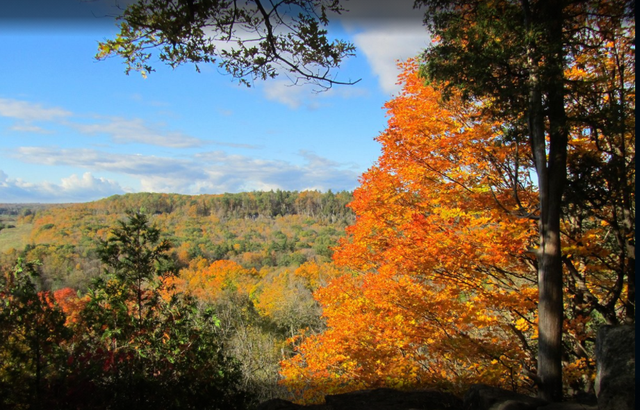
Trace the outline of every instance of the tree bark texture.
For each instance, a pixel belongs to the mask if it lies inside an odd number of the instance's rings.
[[[529,75],[529,88],[527,117],[531,144],[535,162],[539,187],[540,215],[539,223],[538,278],[539,299],[538,310],[538,330],[539,344],[538,357],[539,397],[548,401],[560,401],[562,397],[562,365],[563,286],[560,230],[561,208],[566,176],[568,132],[564,104],[562,26],[562,3],[555,1],[543,1],[537,4],[537,10],[533,10],[529,2],[523,0],[525,24],[531,39],[527,47],[527,59]],[[544,30],[538,37],[533,32],[533,27]]]

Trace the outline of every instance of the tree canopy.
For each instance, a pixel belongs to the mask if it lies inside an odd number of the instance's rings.
[[[145,215],[131,212],[128,219],[111,230],[111,235],[100,247],[108,274],[95,279],[84,297],[68,289],[52,293],[37,291],[32,277],[36,275],[36,264],[19,262],[13,272],[2,272],[0,279],[0,292],[3,302],[0,308],[0,355],[2,362],[0,369],[0,405],[4,408],[46,408],[57,409],[80,408],[145,409],[160,408],[209,409],[244,409],[251,400],[241,385],[241,374],[238,363],[222,349],[220,323],[210,306],[206,306],[187,295],[179,295],[168,287],[161,263],[169,247],[167,242],[160,240],[158,230],[149,224]]]
[[[531,205],[536,200],[535,187],[525,171],[519,169],[518,176],[504,174],[504,168],[513,168],[520,152],[528,150],[525,143],[510,140],[499,125],[473,107],[466,106],[454,95],[445,105],[438,90],[424,85],[417,73],[416,61],[404,65],[401,81],[404,86],[402,93],[386,104],[390,117],[388,128],[377,139],[382,145],[382,154],[376,165],[364,174],[351,204],[358,218],[334,255],[335,263],[349,267],[358,274],[342,276],[316,292],[329,328],[323,334],[309,336],[299,346],[299,355],[286,362],[283,368],[286,383],[306,400],[317,400],[324,394],[381,386],[400,388],[435,386],[461,393],[467,385],[482,382],[522,391],[529,388],[519,374],[534,370],[535,276],[531,268],[533,256],[528,250],[535,241],[535,226],[532,221],[518,216],[519,207]],[[514,184],[518,185],[520,197],[513,197]]]
[[[571,106],[576,102],[584,103],[586,95],[574,70],[584,70],[584,54],[607,58],[612,53],[606,49],[611,42],[618,51],[624,49],[624,57],[608,60],[618,68],[608,72],[618,80],[613,97],[619,110],[608,120],[621,125],[629,110],[621,108],[635,106],[633,100],[618,97],[633,94],[629,71],[634,71],[629,60],[634,51],[631,45],[635,34],[633,18],[633,2],[623,0],[606,2],[534,1],[514,1],[418,0],[417,4],[426,6],[425,21],[435,38],[435,44],[425,52],[423,72],[428,79],[440,84],[447,89],[459,89],[468,98],[490,100],[484,107],[494,118],[509,124],[515,138],[525,138],[529,144],[537,178],[539,202],[535,216],[539,222],[537,260],[539,299],[539,341],[538,372],[541,398],[559,400],[562,394],[561,362],[562,358],[563,286],[562,221],[568,174],[568,154],[572,131],[592,136],[596,132],[591,125],[571,116]],[[626,266],[634,266],[635,258],[630,252],[625,251]],[[602,114],[595,106],[590,108],[590,115],[593,120]],[[631,289],[636,287],[629,271],[624,274]],[[597,77],[603,72],[595,69],[592,76]],[[624,135],[625,131],[621,130],[612,134]],[[623,125],[627,135],[631,131]]]
[[[335,279],[315,293],[328,327],[323,333],[306,335],[297,341],[297,355],[283,363],[284,383],[304,401],[320,401],[323,395],[381,386],[401,388],[435,386],[459,392],[472,383],[485,383],[532,393],[539,382],[539,324],[537,248],[539,241],[536,215],[539,203],[531,146],[525,138],[515,138],[509,124],[495,119],[485,107],[491,100],[477,98],[469,105],[460,91],[448,89],[448,99],[437,86],[424,84],[415,62],[408,62],[400,78],[404,91],[386,104],[390,116],[388,128],[378,137],[383,152],[374,167],[365,173],[350,205],[357,217],[334,254],[335,263],[351,268],[351,273]],[[611,157],[594,155],[592,163],[601,187],[610,194],[598,210],[587,211],[581,201],[572,202],[567,199],[562,208],[561,231],[563,247],[562,352],[563,394],[593,391],[595,334],[599,325],[625,322],[634,301],[622,290],[630,288],[628,244],[614,232],[625,229],[620,207],[624,202],[623,189],[633,198],[632,184],[614,193],[607,188],[619,185],[605,180]],[[568,172],[572,181],[578,167],[586,156],[598,153],[590,136],[577,126],[569,135]],[[619,143],[628,147],[635,135],[629,127]],[[633,163],[634,149],[629,147],[623,164]],[[628,177],[634,180],[633,171],[625,167]]]
[[[144,76],[154,70],[149,61],[153,53],[157,52],[160,61],[174,67],[191,61],[199,71],[199,64],[213,63],[244,84],[250,85],[253,80],[272,78],[285,73],[295,82],[304,81],[327,87],[337,84],[352,84],[356,82],[339,80],[333,71],[347,58],[354,55],[355,48],[352,44],[341,40],[328,40],[326,28],[330,14],[339,14],[345,10],[338,0],[287,0],[275,2],[260,0],[231,1],[227,0],[140,0],[127,6],[119,18],[120,30],[115,39],[109,39],[99,44],[98,60],[115,54],[124,59],[127,74],[131,70],[139,71]]]

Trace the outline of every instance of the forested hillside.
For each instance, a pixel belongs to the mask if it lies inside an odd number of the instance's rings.
[[[302,328],[314,334],[323,330],[319,307],[311,292],[347,270],[334,267],[331,261],[333,248],[344,235],[345,227],[355,221],[353,212],[345,206],[353,199],[351,193],[288,192],[279,191],[235,194],[191,196],[171,194],[131,194],[111,197],[91,203],[44,206],[4,206],[3,220],[12,221],[0,234],[0,242],[5,238],[1,261],[5,278],[10,278],[15,266],[26,263],[33,272],[34,291],[52,295],[67,317],[67,325],[80,322],[88,303],[95,299],[96,283],[101,284],[119,270],[108,266],[120,266],[119,260],[105,259],[104,248],[114,237],[114,229],[130,220],[133,212],[145,216],[167,245],[159,272],[172,272],[156,291],[168,298],[173,292],[195,298],[202,313],[207,305],[220,323],[216,333],[225,346],[224,354],[237,359],[241,376],[240,387],[258,399],[288,395],[286,389],[279,385],[279,362],[291,356],[295,342],[291,340]]]
[[[353,212],[345,206],[352,198],[350,193],[344,192],[322,194],[314,191],[296,192],[275,191],[234,194],[194,196],[150,193],[114,196],[92,203],[48,206],[36,205],[4,206],[7,220],[13,214],[15,228],[0,231],[0,242],[3,246],[3,261],[10,264],[19,254],[28,260],[41,260],[41,289],[53,290],[68,286],[82,290],[101,271],[94,251],[97,241],[106,239],[108,230],[130,210],[140,211],[149,215],[151,220],[172,243],[174,259],[178,268],[186,267],[193,259],[203,258],[209,261],[228,260],[236,262],[246,268],[295,267],[309,261],[322,263],[330,261],[333,247],[344,234],[344,228],[355,220]],[[24,234],[17,237],[12,229],[18,230]]]

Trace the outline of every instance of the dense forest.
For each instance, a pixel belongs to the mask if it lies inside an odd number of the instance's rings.
[[[6,216],[13,215],[13,224],[20,231],[13,234],[10,229],[0,236],[0,250],[15,249],[2,257],[15,260],[18,254],[29,260],[39,260],[43,263],[39,287],[43,290],[53,290],[68,286],[83,290],[100,269],[95,252],[96,241],[105,239],[110,228],[129,210],[137,210],[150,215],[152,220],[171,243],[178,268],[186,267],[193,259],[203,258],[209,261],[228,260],[236,262],[246,268],[260,268],[298,266],[308,261],[323,263],[331,260],[332,248],[344,234],[344,228],[355,220],[353,212],[345,206],[352,198],[350,193],[289,192],[278,191],[235,194],[194,196],[163,194],[133,194],[115,196],[91,203],[53,206],[49,207],[26,205],[21,208],[1,206]]]
[[[331,264],[333,249],[344,235],[345,227],[355,221],[353,212],[345,206],[353,199],[351,193],[288,192],[279,191],[233,194],[193,196],[162,194],[131,194],[110,197],[93,203],[57,205],[1,205],[4,224],[0,236],[2,246],[3,298],[15,298],[10,285],[19,284],[34,294],[44,295],[43,309],[61,308],[67,321],[58,318],[56,326],[79,333],[65,340],[66,351],[57,353],[71,357],[79,353],[73,349],[86,334],[77,327],[86,323],[87,306],[91,306],[99,292],[108,292],[108,284],[121,269],[118,260],[105,259],[104,248],[113,239],[119,225],[122,229],[134,215],[144,216],[148,228],[158,229],[157,242],[165,241],[167,247],[157,254],[157,272],[172,272],[158,283],[151,276],[144,278],[144,291],[166,296],[172,293],[192,296],[199,316],[209,309],[220,326],[209,329],[214,335],[212,341],[224,346],[224,354],[236,361],[238,374],[237,387],[255,401],[277,396],[288,397],[286,389],[279,385],[279,362],[291,356],[295,342],[288,340],[304,329],[315,334],[324,328],[318,305],[311,292],[346,271]],[[6,405],[18,403],[44,387],[35,372],[41,364],[50,373],[55,364],[34,359],[21,374],[2,374],[3,392],[13,391],[15,383],[23,384],[26,390],[8,394]],[[81,399],[72,395],[67,402],[48,402],[43,398],[37,403],[63,407]],[[14,354],[16,347],[4,346],[3,354]],[[3,320],[20,313],[3,310]],[[3,332],[15,331],[4,324]],[[7,358],[7,366],[18,357]],[[21,353],[29,359],[29,351]]]

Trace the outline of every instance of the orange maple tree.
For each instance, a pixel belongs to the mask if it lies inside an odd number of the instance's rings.
[[[322,306],[328,329],[322,334],[306,338],[298,348],[298,355],[284,362],[282,373],[288,386],[305,401],[319,401],[324,394],[375,386],[409,387],[426,384],[458,391],[470,383],[481,382],[515,388],[528,388],[519,375],[534,368],[532,341],[535,337],[536,303],[535,273],[531,251],[536,233],[534,222],[526,215],[534,206],[537,196],[526,166],[527,145],[513,138],[499,124],[484,118],[479,107],[464,105],[455,97],[444,103],[438,90],[424,84],[417,74],[416,64],[411,61],[403,65],[403,93],[386,105],[390,115],[389,128],[378,137],[383,146],[383,152],[376,165],[363,175],[351,205],[358,217],[335,255],[334,261],[361,273],[339,277],[314,294]]]
[[[232,261],[224,260],[210,262],[203,258],[199,258],[191,261],[189,267],[181,270],[178,276],[168,280],[168,284],[175,286],[176,291],[183,292],[187,292],[204,301],[213,302],[217,301],[226,291],[242,294],[247,296],[252,293],[255,287],[258,273],[255,269],[246,269],[237,263]]]
[[[79,297],[76,290],[66,287],[53,292],[53,298],[55,301],[65,314],[66,320],[65,324],[69,326],[78,322],[82,311],[90,299],[86,295],[83,297]]]

